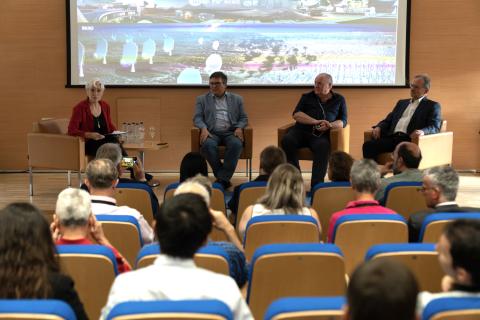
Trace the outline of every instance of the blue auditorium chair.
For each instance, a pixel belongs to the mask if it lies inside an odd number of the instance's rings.
[[[357,265],[362,262],[368,249],[375,244],[390,243],[406,243],[408,240],[408,228],[405,219],[401,216],[397,214],[349,214],[340,217],[335,224],[331,242],[335,243],[343,252],[345,259],[345,265],[347,273],[351,274]]]
[[[207,320],[233,320],[232,312],[226,304],[218,300],[178,300],[174,301],[164,300],[158,300],[156,301],[138,301],[124,302],[114,306],[107,316],[107,320],[129,320],[142,319],[146,320],[163,319],[184,319]]]
[[[251,262],[247,297],[247,301],[255,319],[261,319],[269,305],[276,299],[294,296],[327,296],[344,295],[346,287],[345,269],[342,252],[337,246],[330,244],[313,244],[273,244],[265,245],[257,249]]]
[[[394,243],[390,244],[381,244],[372,246],[368,251],[364,260],[379,259],[392,259],[404,264],[413,272],[418,282],[420,291],[439,292],[441,291],[441,283],[444,273],[438,261],[438,254],[433,243]]]
[[[11,300],[2,299],[0,302],[0,319],[27,319],[50,320],[77,320],[74,312],[66,302],[58,300],[45,300],[39,299],[31,300],[27,299],[25,300],[21,299]]]
[[[312,216],[296,215],[266,215],[262,216],[254,217],[247,223],[244,239],[245,254],[247,261],[250,261],[256,249],[261,246],[266,244],[283,243],[318,243],[320,240],[320,232],[318,228],[317,222]]]
[[[294,320],[298,319],[307,320],[339,320],[343,319],[343,307],[346,302],[344,296],[336,296],[334,297],[296,297],[282,298],[275,301],[270,305],[265,314],[264,320]]]
[[[429,302],[424,309],[422,315],[422,320],[463,320],[480,319],[480,297],[446,297],[444,298],[438,298]]]

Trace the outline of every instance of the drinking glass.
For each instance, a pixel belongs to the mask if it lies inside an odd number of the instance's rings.
[[[150,136],[153,141],[156,133],[156,128],[154,126],[150,126],[149,129],[149,136]]]

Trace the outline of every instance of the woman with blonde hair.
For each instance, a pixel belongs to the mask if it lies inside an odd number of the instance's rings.
[[[316,211],[306,206],[305,201],[305,193],[304,182],[300,172],[297,168],[290,164],[280,164],[273,172],[269,178],[265,195],[260,198],[256,204],[248,207],[244,212],[239,225],[239,230],[243,238],[248,222],[253,217],[264,215],[308,215],[316,219],[320,232],[322,231]]]

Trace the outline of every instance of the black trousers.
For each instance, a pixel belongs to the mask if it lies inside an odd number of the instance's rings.
[[[378,138],[380,139],[373,139],[364,143],[362,147],[363,151],[363,157],[367,159],[371,159],[376,160],[377,156],[382,153],[389,152],[393,152],[397,145],[402,142],[407,141],[411,141],[410,137],[405,134],[400,135],[396,134],[398,135],[394,135],[383,137]]]
[[[312,167],[311,189],[318,183],[323,182],[327,170],[328,160],[330,152],[330,139],[328,130],[320,136],[315,136],[310,132],[291,127],[281,142],[282,148],[286,154],[288,163],[292,164],[300,170],[299,161],[297,154],[297,149],[307,147],[311,150],[314,156]]]

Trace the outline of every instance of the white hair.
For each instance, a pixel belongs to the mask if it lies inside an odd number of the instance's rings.
[[[85,86],[86,91],[89,91],[92,87],[99,88],[103,91],[105,88],[105,87],[102,81],[98,78],[94,78],[86,83]]]
[[[181,194],[188,193],[193,193],[201,196],[204,200],[208,207],[210,206],[210,195],[207,189],[201,184],[199,182],[187,180],[178,186],[174,193],[174,196]]]
[[[90,195],[85,191],[81,189],[73,188],[68,188],[60,192],[57,199],[55,212],[59,220],[61,225],[66,226],[70,226],[87,225],[89,217],[91,213],[91,202]]]

